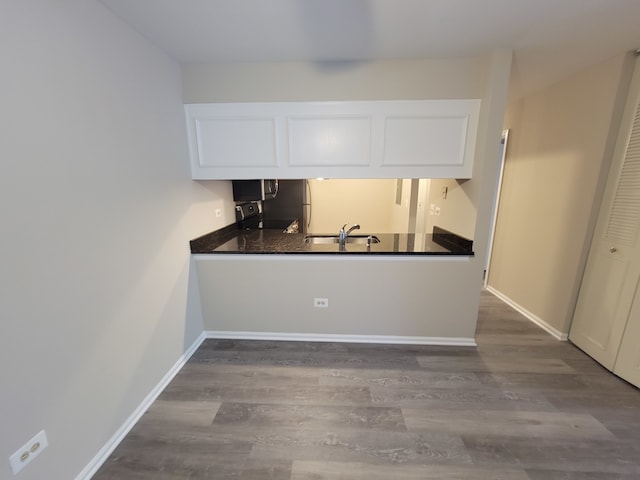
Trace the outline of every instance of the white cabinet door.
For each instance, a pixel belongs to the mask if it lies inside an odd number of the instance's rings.
[[[234,104],[197,104],[185,105],[192,174],[195,179],[294,178],[471,178],[480,106],[480,100],[421,100],[417,101],[248,103]]]
[[[330,116],[288,117],[288,126],[289,166],[369,166],[371,162],[371,116],[344,116],[336,115]]]
[[[194,104],[185,106],[190,159],[193,179],[226,178],[238,169],[250,175],[237,178],[268,178],[276,175],[252,176],[252,169],[275,170],[281,163],[280,126],[276,115],[270,109],[250,104]]]
[[[274,118],[244,117],[246,118],[205,118],[196,120],[198,157],[198,164],[199,168],[214,167],[242,167],[277,166],[276,129]]]
[[[622,120],[607,184],[574,315],[569,337],[574,343],[610,370],[614,370],[620,347],[630,315],[640,274],[640,70],[637,62],[628,100]]]
[[[440,171],[444,174],[430,175],[440,177],[471,178],[478,123],[480,102],[476,100],[444,100],[440,101],[390,103],[384,116],[384,150],[381,164],[386,167],[421,167],[428,168],[433,172]],[[444,172],[455,173],[455,175],[448,175]]]

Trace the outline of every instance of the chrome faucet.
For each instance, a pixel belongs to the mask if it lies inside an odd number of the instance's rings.
[[[340,247],[344,247],[346,243],[346,240],[349,234],[354,230],[360,229],[360,225],[355,223],[352,227],[345,231],[345,227],[346,228],[348,224],[344,224],[339,233],[339,245]]]

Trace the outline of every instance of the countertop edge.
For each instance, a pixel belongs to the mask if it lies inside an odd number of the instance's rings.
[[[201,236],[190,241],[190,249],[192,254],[205,255],[251,255],[272,256],[276,255],[293,256],[305,256],[309,255],[334,256],[407,256],[417,257],[424,256],[456,256],[473,257],[472,241],[439,227],[434,227],[433,234],[425,234],[424,243],[430,243],[434,248],[415,251],[413,243],[409,242],[393,242],[393,250],[380,250],[381,246],[373,246],[372,248],[351,250],[326,249],[326,247],[316,247],[308,244],[302,249],[302,234],[288,234],[278,230],[243,230],[235,223]],[[261,242],[246,246],[226,245],[233,240],[240,239],[244,234],[248,238],[254,236],[260,231]],[[379,234],[380,236],[391,235],[405,239],[414,234]],[[265,249],[265,241],[263,236],[272,241]],[[290,243],[295,238],[296,244]]]

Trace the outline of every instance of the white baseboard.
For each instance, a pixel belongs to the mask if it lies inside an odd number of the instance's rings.
[[[486,286],[486,290],[493,294],[505,303],[547,332],[559,340],[564,341],[568,341],[568,334],[560,331],[555,328],[542,319],[518,304],[502,293],[490,286]]]
[[[128,433],[175,376],[185,364],[205,339],[205,333],[203,332],[177,361],[132,413],[83,470],[77,475],[75,480],[89,480],[93,476]]]
[[[305,334],[295,333],[255,332],[237,331],[205,331],[206,338],[215,339],[256,340],[289,341],[328,342],[355,343],[364,343],[430,345],[465,346],[476,346],[475,338],[457,337],[437,337],[369,335],[325,334],[319,334],[309,333]]]

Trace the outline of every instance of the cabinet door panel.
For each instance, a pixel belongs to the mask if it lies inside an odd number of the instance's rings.
[[[467,116],[455,117],[436,117],[422,116],[420,117],[387,117],[385,121],[385,130],[384,134],[385,142],[383,160],[383,165],[390,166],[417,165],[460,166],[464,164],[465,147],[468,123]]]
[[[371,117],[365,116],[343,117],[336,116],[332,117],[306,117],[302,118],[292,117],[288,118],[289,144],[289,164],[295,166],[327,165],[334,166],[366,166],[370,164],[371,126]]]
[[[206,119],[195,119],[198,151],[198,167],[232,167],[277,166],[276,133],[275,119],[269,118],[221,118]]]

